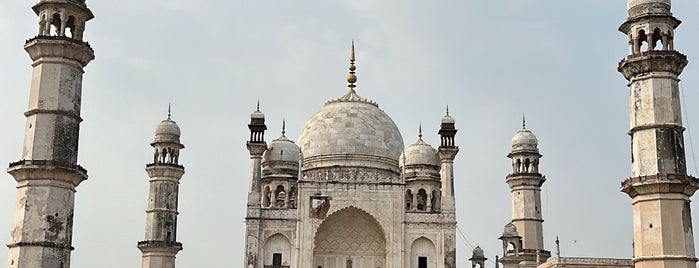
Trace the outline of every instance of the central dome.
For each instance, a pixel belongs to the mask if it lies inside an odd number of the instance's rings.
[[[404,143],[399,130],[393,120],[373,102],[367,100],[357,95],[354,90],[350,90],[346,95],[338,99],[327,102],[324,107],[315,113],[306,123],[299,138],[299,143],[304,159],[304,169],[320,167],[345,166],[361,166],[397,170],[399,157],[404,147]]]

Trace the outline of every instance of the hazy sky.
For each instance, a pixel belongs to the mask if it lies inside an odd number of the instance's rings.
[[[618,61],[628,54],[627,38],[616,30],[626,17],[624,0],[502,0],[492,1],[454,0],[348,1],[130,0],[108,1],[87,0],[96,18],[88,23],[85,37],[95,50],[96,59],[85,69],[79,163],[88,169],[90,178],[78,187],[73,242],[72,267],[139,268],[141,259],[135,242],[143,239],[148,182],[144,166],[152,160],[151,142],[156,124],[166,117],[168,102],[173,104],[173,118],[182,128],[182,141],[186,146],[179,161],[187,168],[180,187],[178,240],[185,246],[177,258],[178,267],[240,267],[243,257],[245,204],[250,170],[249,156],[245,146],[249,116],[259,99],[268,122],[268,141],[279,136],[283,117],[287,120],[287,136],[296,141],[305,121],[328,100],[345,94],[349,44],[354,38],[357,50],[358,94],[378,102],[400,127],[406,146],[416,141],[418,124],[422,122],[426,141],[437,146],[439,121],[447,103],[457,123],[460,152],[455,161],[458,225],[469,240],[458,239],[458,267],[467,267],[473,245],[480,245],[491,260],[502,253],[498,238],[511,216],[509,189],[504,180],[511,167],[507,157],[512,135],[520,128],[522,112],[527,114],[528,127],[539,137],[542,158],[541,170],[547,177],[542,193],[546,248],[553,251],[555,236],[560,236],[563,256],[631,257],[632,227],[630,198],[619,191],[620,182],[630,175],[628,92],[624,78],[616,71]],[[25,40],[37,35],[38,21],[30,7],[36,0],[0,1],[0,162],[9,163],[20,159],[32,64],[22,47]],[[684,22],[676,33],[675,47],[691,60],[682,77],[689,171],[697,175],[692,142],[699,143],[699,60],[699,0],[674,0],[673,13]],[[17,182],[4,172],[0,185],[0,243],[9,241]],[[0,259],[8,250],[0,247]],[[699,219],[696,205],[694,219]]]

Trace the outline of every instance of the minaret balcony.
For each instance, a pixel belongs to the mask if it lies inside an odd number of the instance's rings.
[[[33,179],[49,179],[63,181],[70,183],[75,186],[77,186],[83,181],[87,179],[87,170],[76,164],[69,163],[52,160],[21,160],[16,162],[10,163],[7,170],[18,182]]]
[[[28,53],[34,62],[46,57],[52,57],[72,59],[79,62],[84,67],[95,58],[94,51],[88,43],[83,41],[63,36],[48,36],[40,35],[26,41],[24,48]]]
[[[183,249],[182,244],[183,243],[171,241],[145,240],[147,241],[138,241],[137,246],[143,253],[154,252],[168,252],[174,254],[178,252]]]
[[[646,74],[654,72],[669,72],[679,76],[688,63],[687,56],[676,51],[668,50],[653,50],[631,55],[619,62],[618,71],[622,73],[627,80],[631,80],[632,78],[642,74]]]
[[[651,175],[628,178],[621,183],[621,191],[626,193],[632,198],[638,195],[662,193],[674,193],[683,194],[691,197],[698,188],[699,190],[699,179],[693,177],[685,174],[657,174],[655,175]]]
[[[546,180],[545,176],[539,173],[515,173],[507,175],[506,179],[506,183],[511,187],[522,187],[526,186],[533,187],[541,187]]]

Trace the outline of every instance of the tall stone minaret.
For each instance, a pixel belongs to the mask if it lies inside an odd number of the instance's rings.
[[[542,156],[539,152],[538,147],[538,141],[536,137],[526,126],[523,121],[522,129],[517,132],[512,139],[512,151],[507,155],[512,161],[512,172],[506,178],[506,182],[511,189],[512,199],[512,223],[516,228],[522,239],[521,251],[522,267],[536,267],[540,261],[545,261],[551,256],[549,251],[544,250],[543,229],[543,219],[541,211],[541,187],[545,181],[545,177],[539,173],[539,161]]]
[[[455,136],[457,132],[454,118],[450,115],[447,107],[446,114],[441,121],[440,129],[438,133],[442,139],[438,148],[438,154],[441,161],[440,176],[442,185],[441,190],[441,213],[446,215],[445,219],[451,219],[445,222],[444,235],[443,251],[445,257],[444,268],[456,268],[456,215],[454,189],[454,170],[453,166],[454,160],[460,149],[455,144]]]
[[[267,128],[265,124],[265,115],[260,111],[259,102],[257,108],[251,115],[251,120],[248,126],[250,131],[250,138],[246,145],[250,153],[251,165],[251,173],[250,186],[248,194],[246,221],[246,230],[244,267],[249,268],[261,268],[262,261],[258,260],[258,256],[261,248],[262,230],[260,218],[261,218],[261,164],[262,156],[267,149],[267,145],[264,137],[264,133]]]
[[[185,147],[180,142],[180,129],[168,112],[168,118],[157,125],[155,133],[155,138],[151,145],[154,149],[153,163],[146,165],[150,185],[148,201],[145,234],[145,241],[138,241],[138,247],[142,253],[142,268],[174,268],[176,255],[182,248],[182,244],[177,241],[177,224],[179,183],[186,170],[179,163],[180,150]]]
[[[82,0],[42,0],[32,7],[39,18],[38,35],[26,41],[25,48],[33,62],[33,67],[28,110],[24,113],[26,117],[25,137],[21,160],[10,164],[8,171],[18,183],[14,217],[8,256],[8,267],[24,267],[60,268],[70,267],[70,254],[73,249],[72,238],[74,207],[74,195],[79,184],[87,178],[87,171],[77,164],[81,100],[83,68],[95,57],[90,45],[82,40],[86,22],[95,16]]]
[[[440,174],[442,185],[441,209],[442,213],[448,213],[455,214],[454,182],[453,162],[460,149],[455,144],[455,137],[457,130],[455,127],[455,120],[449,113],[448,107],[446,114],[442,119],[440,129],[438,133],[440,135],[441,139],[440,145],[438,149],[438,153],[441,160],[441,165]]]
[[[690,205],[690,198],[699,186],[697,179],[687,175],[686,166],[679,86],[679,76],[688,62],[686,56],[674,50],[674,31],[681,22],[671,14],[671,0],[628,0],[628,19],[618,29],[629,37],[630,55],[621,61],[618,69],[628,81],[629,91],[630,130],[632,154],[631,163],[632,176],[622,183],[621,190],[632,198],[634,235],[634,262],[636,268],[657,267],[696,267],[696,261]]]

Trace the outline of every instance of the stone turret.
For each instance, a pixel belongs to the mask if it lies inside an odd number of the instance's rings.
[[[9,165],[8,171],[18,183],[15,212],[8,256],[8,267],[22,267],[63,268],[70,267],[75,194],[77,186],[87,178],[87,171],[78,164],[78,148],[79,126],[82,120],[80,112],[81,104],[83,68],[94,58],[94,51],[83,39],[86,22],[94,17],[84,1],[42,0],[32,7],[39,19],[37,36],[26,41],[24,47],[33,62],[32,78],[28,109],[25,113],[26,121],[24,147],[21,160]]]
[[[523,121],[522,129],[516,132],[512,140],[512,150],[507,156],[512,160],[512,171],[506,178],[506,182],[511,189],[512,207],[512,224],[517,227],[522,238],[522,243],[519,254],[523,260],[521,267],[535,267],[551,256],[549,251],[544,250],[543,227],[543,221],[541,203],[541,187],[546,180],[544,176],[539,172],[539,166],[541,155],[538,148],[538,138],[528,129]]]
[[[142,253],[142,268],[175,268],[175,256],[182,248],[182,244],[177,241],[177,227],[179,183],[185,171],[183,166],[179,164],[180,150],[185,147],[180,141],[181,130],[174,120],[171,120],[169,113],[168,118],[160,123],[156,128],[154,141],[150,145],[155,149],[153,162],[146,166],[150,184],[147,211],[145,240],[138,242],[138,247]]]
[[[690,206],[690,198],[699,187],[699,181],[686,173],[686,163],[679,86],[679,77],[688,62],[686,56],[675,50],[674,42],[675,30],[682,22],[671,14],[671,0],[628,0],[628,18],[618,29],[628,36],[629,55],[620,62],[618,69],[629,82],[629,102],[631,146],[632,150],[631,169],[631,177],[622,182],[621,190],[632,197],[634,234],[634,262],[636,268],[661,267],[696,267],[696,261]]]

